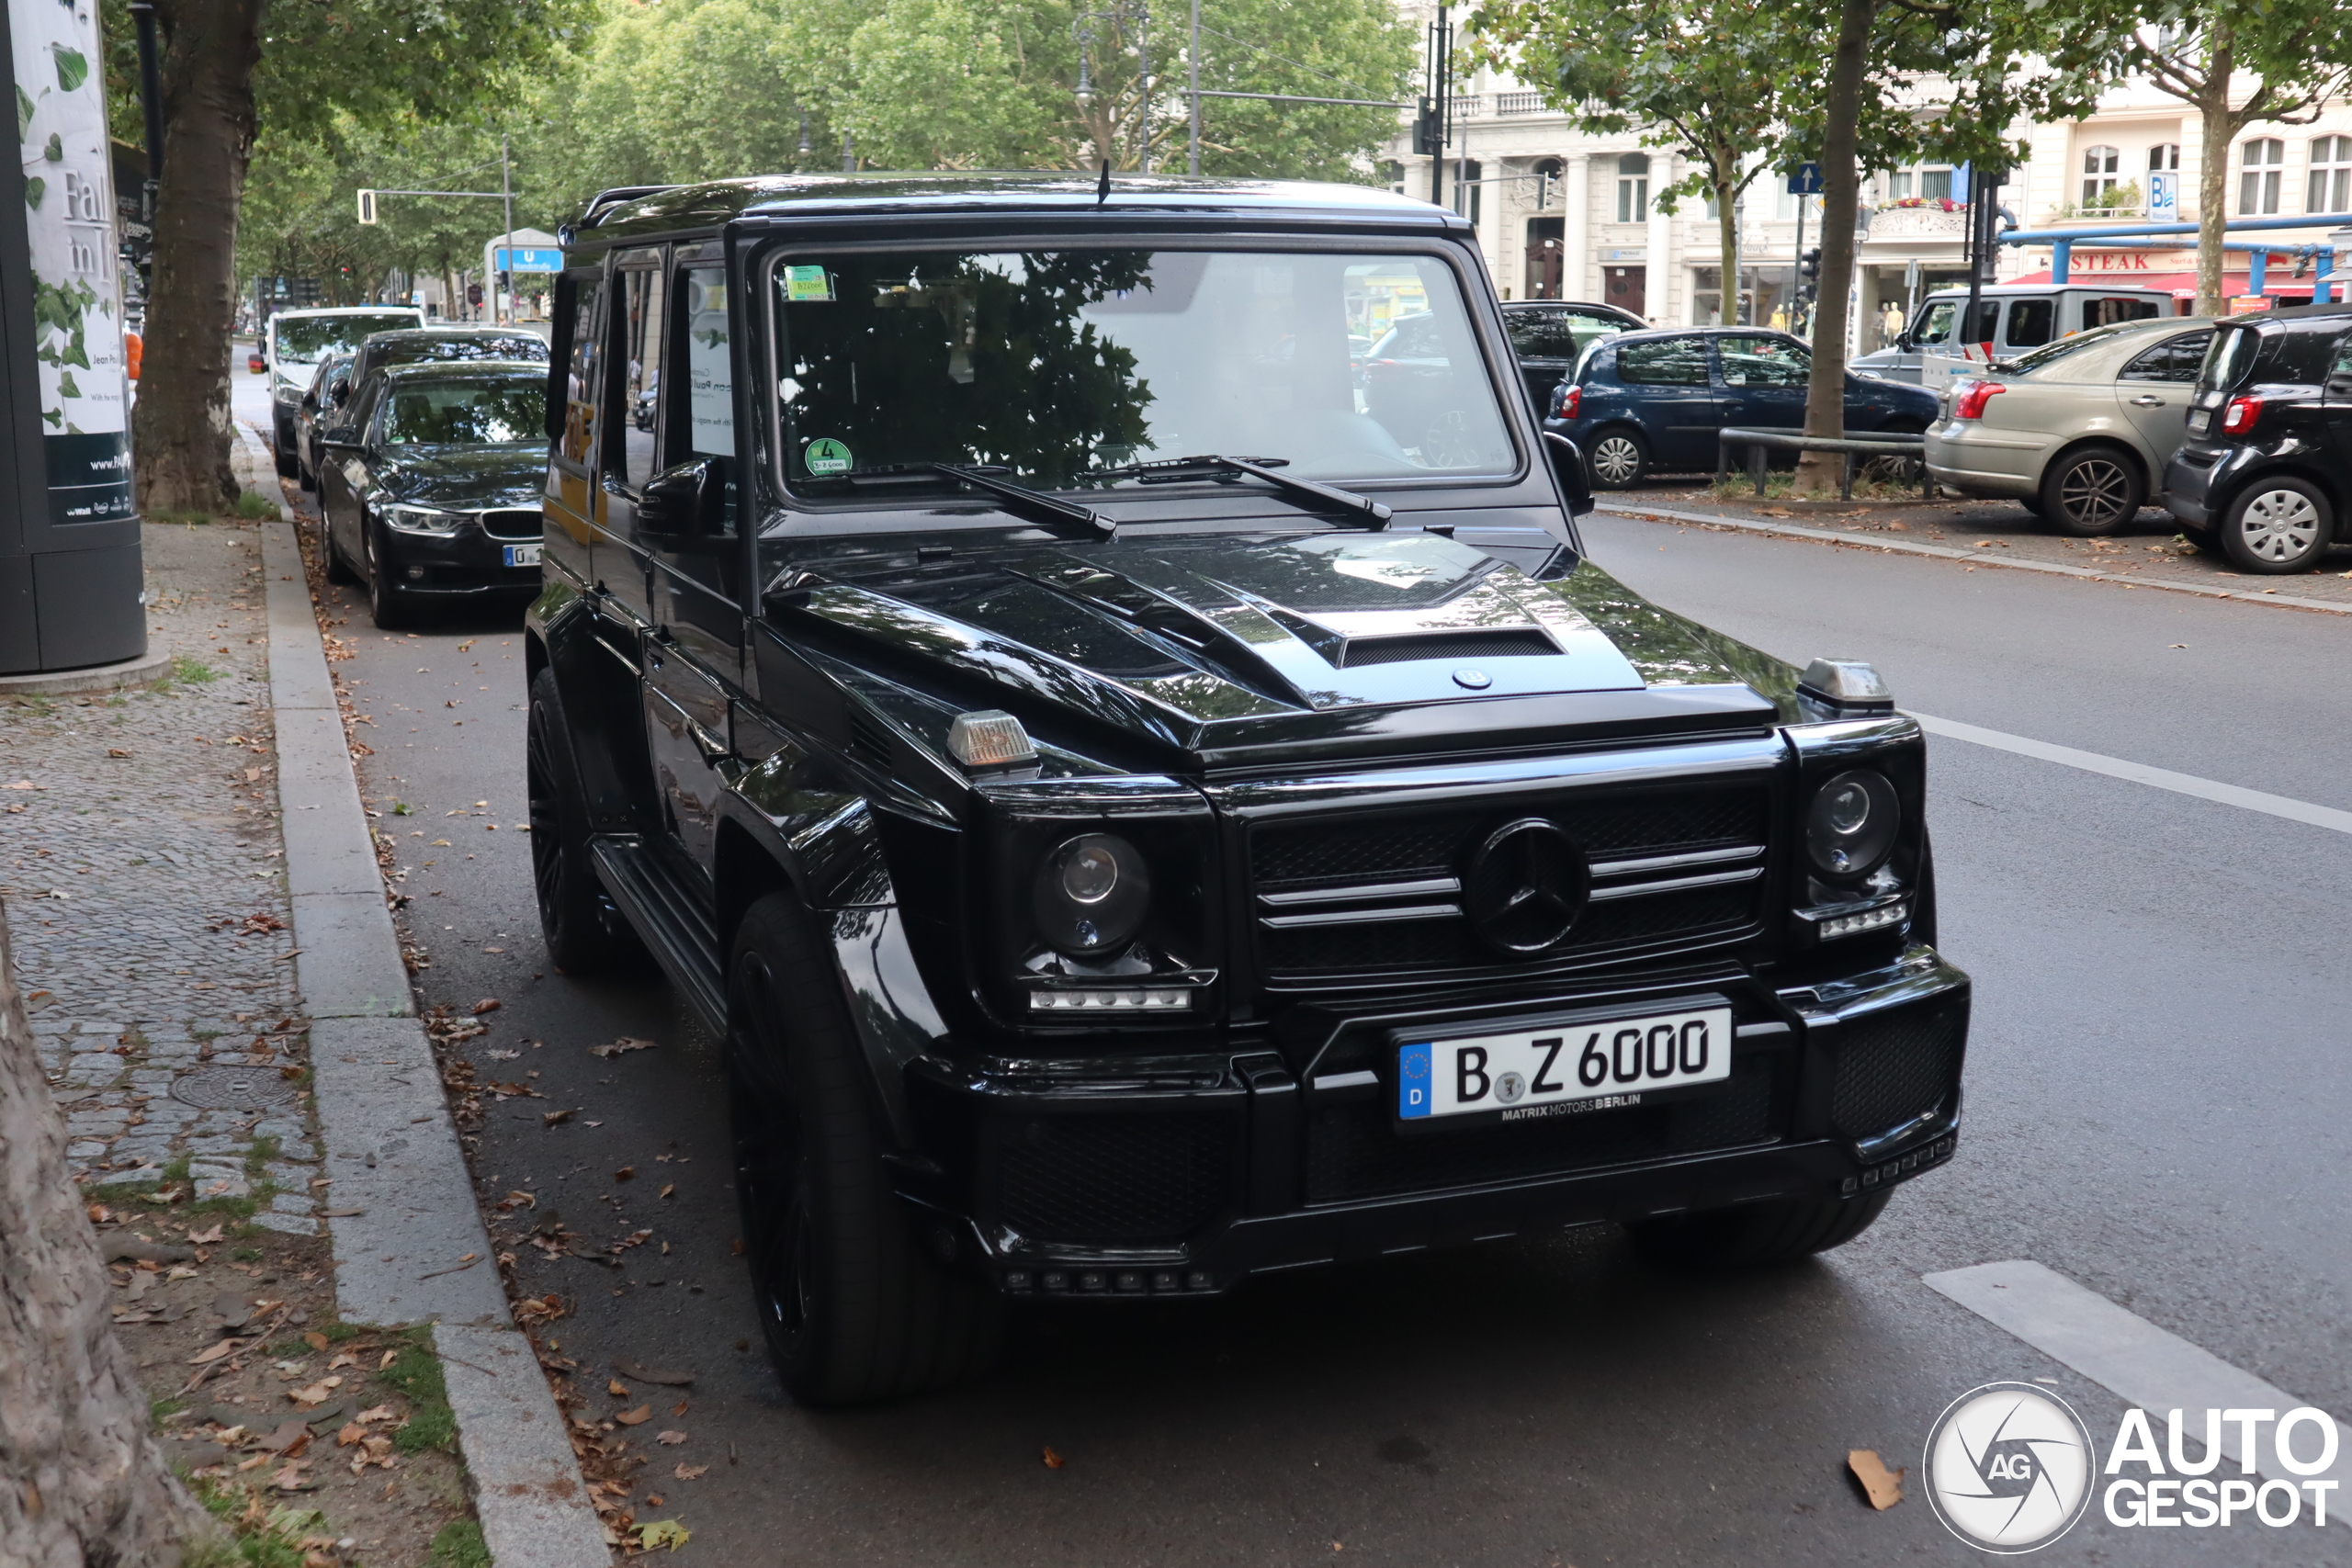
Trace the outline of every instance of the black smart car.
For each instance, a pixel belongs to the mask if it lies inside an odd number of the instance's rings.
[[[315,490],[321,468],[320,444],[345,421],[356,397],[376,372],[399,365],[496,360],[544,364],[548,356],[545,339],[524,329],[445,326],[382,332],[373,334],[335,360],[322,364],[317,380],[303,400],[298,427],[299,481],[304,490]]]
[[[2282,310],[2218,322],[2190,398],[2187,441],[2168,462],[2163,500],[2191,539],[2222,552],[2240,570],[2278,575],[2310,570],[2326,556],[2352,501],[2352,305],[2328,305]]]
[[[980,1364],[1006,1302],[1204,1297],[1275,1270],[1616,1220],[1660,1255],[1722,1263],[1789,1258],[1852,1238],[1901,1184],[1953,1153],[1970,987],[1936,952],[1921,733],[1862,663],[1793,668],[1642,601],[1586,559],[1572,518],[1589,506],[1577,452],[1535,429],[1473,231],[1458,215],[1376,190],[1234,181],[944,176],[757,178],[607,195],[568,230],[549,412],[545,589],[527,615],[527,769],[537,890],[548,949],[567,973],[603,974],[650,955],[724,1045],[742,1230],[763,1333],[786,1388],[808,1402],[865,1401],[938,1384]],[[1377,314],[1416,320],[1424,378],[1410,401],[1370,399],[1351,370]],[[630,417],[640,387],[658,389],[650,433]]]
[[[405,626],[424,606],[501,597],[518,603],[539,587],[541,490],[546,469],[546,365],[491,362],[476,364],[424,363],[376,371],[357,394],[347,422],[324,443],[320,488],[329,581],[367,583],[373,619],[380,628]]]

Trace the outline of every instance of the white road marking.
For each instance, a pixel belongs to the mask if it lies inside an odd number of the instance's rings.
[[[2180,1408],[2188,1446],[2201,1450],[2206,1410],[2267,1410],[2279,1416],[2311,1403],[2277,1388],[2032,1260],[2008,1260],[1922,1276],[1927,1285],[2146,1412],[2160,1448],[2168,1441],[2167,1415]],[[2264,1477],[2297,1484],[2306,1480],[2334,1479],[2346,1484],[2328,1495],[2330,1523],[2344,1522],[2352,1511],[2352,1432],[2334,1416],[2338,1436],[2337,1462],[2323,1475],[2298,1476],[2278,1464],[2269,1425],[2259,1427],[2254,1464]],[[2233,1463],[2242,1463],[2241,1424],[2223,1420],[2222,1449]],[[2309,1457],[2319,1438],[2306,1425],[2295,1433],[2296,1452]],[[2133,1462],[2121,1473],[2144,1474]]]
[[[2352,811],[2342,810],[1952,720],[1915,713],[1911,715],[1929,734],[1957,739],[2346,833],[2352,834]]]

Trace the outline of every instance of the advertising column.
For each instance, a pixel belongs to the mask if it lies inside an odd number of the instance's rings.
[[[6,34],[19,138],[19,171],[12,198],[0,202],[0,438],[12,460],[11,482],[0,491],[0,673],[85,667],[139,658],[146,645],[138,524],[133,511],[124,343],[96,0],[7,0]]]

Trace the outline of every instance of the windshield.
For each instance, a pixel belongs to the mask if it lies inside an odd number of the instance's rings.
[[[2020,373],[2040,370],[2083,349],[2110,341],[2125,329],[2120,325],[2109,325],[2075,333],[2004,362],[1995,368],[2007,368]]]
[[[544,440],[545,383],[537,378],[397,387],[390,394],[383,428],[383,445],[478,445]]]
[[[419,320],[414,310],[385,313],[281,318],[273,319],[271,332],[277,359],[310,365],[334,349],[356,347],[365,338],[377,333],[416,328]]]
[[[1116,481],[1095,469],[1216,452],[1282,459],[1293,477],[1339,479],[1510,472],[1515,454],[1454,274],[1434,255],[1092,250],[894,253],[796,257],[775,267],[780,405],[788,479],[797,491],[847,492],[857,479],[943,463],[993,468],[1023,485],[1067,489]]]
[[[1928,345],[1942,344],[1950,338],[1965,302],[1964,297],[1931,300],[1923,305],[1916,317],[1909,335],[1914,344]],[[1964,340],[1973,344],[1992,341],[1998,317],[2000,300],[1980,299],[1974,319],[1976,330]]]

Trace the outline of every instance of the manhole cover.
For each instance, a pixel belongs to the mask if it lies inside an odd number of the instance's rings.
[[[170,1091],[171,1097],[199,1108],[249,1109],[275,1105],[292,1100],[299,1091],[299,1085],[272,1067],[240,1067],[218,1066],[193,1069],[174,1079]]]

